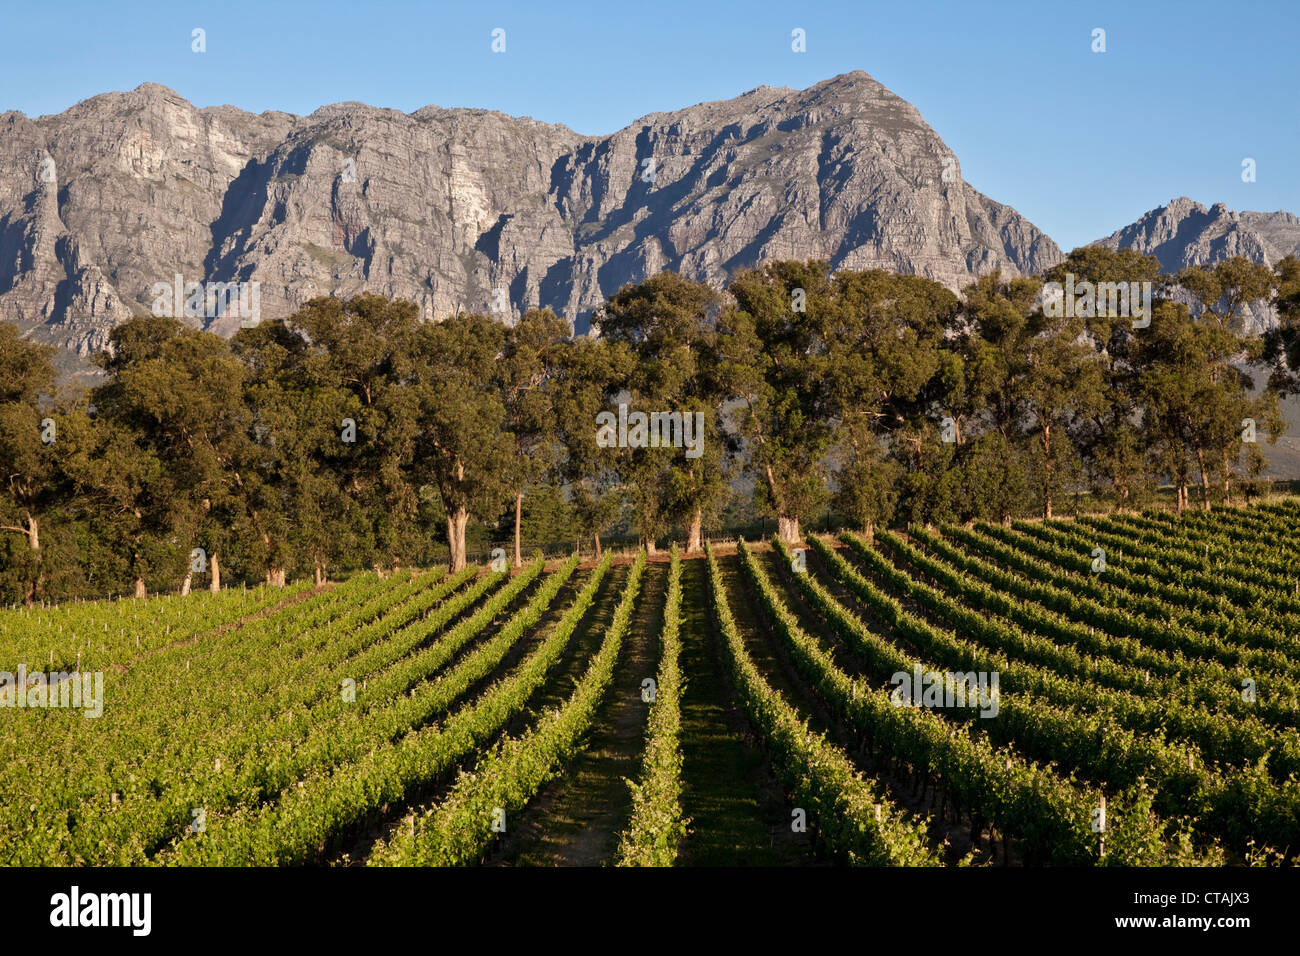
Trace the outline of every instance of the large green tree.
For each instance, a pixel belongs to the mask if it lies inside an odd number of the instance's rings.
[[[1191,403],[1181,408],[1181,434],[1195,457],[1202,487],[1202,508],[1210,510],[1212,474],[1218,472],[1225,501],[1230,499],[1233,467],[1247,444],[1242,441],[1245,419],[1251,419],[1275,441],[1282,425],[1276,389],[1270,385],[1256,395],[1252,366],[1265,356],[1266,343],[1261,336],[1243,325],[1246,306],[1268,300],[1273,295],[1275,278],[1271,269],[1238,256],[1209,266],[1191,266],[1178,273],[1177,284],[1193,296],[1193,310],[1170,313],[1164,331],[1173,350],[1150,355],[1150,365],[1157,369],[1175,367],[1189,382],[1180,386],[1191,392]]]
[[[251,418],[249,460],[243,472],[249,506],[249,551],[262,567],[267,581],[283,584],[286,569],[311,571],[320,585],[330,568],[367,553],[368,523],[360,501],[349,492],[349,473],[354,468],[347,418],[355,422],[361,410],[360,398],[342,384],[313,376],[309,342],[303,333],[278,320],[240,331],[231,342],[232,351],[247,367],[244,394]]]
[[[726,334],[721,338],[719,371],[744,404],[738,416],[762,504],[776,516],[780,538],[792,544],[800,540],[800,522],[814,516],[829,498],[825,457],[834,437],[831,420],[834,396],[825,335],[834,307],[828,263],[813,260],[806,262],[770,262],[759,269],[740,272],[728,287],[736,305],[722,319]]]
[[[403,450],[404,470],[412,487],[436,487],[445,513],[452,572],[467,566],[466,531],[470,518],[492,519],[517,486],[512,476],[515,451],[498,376],[499,364],[505,342],[505,329],[500,323],[484,316],[463,314],[439,323],[420,325],[413,343],[413,365],[400,408],[392,417],[411,419],[410,442]]]
[[[551,400],[559,458],[556,470],[571,503],[576,537],[592,537],[598,557],[602,552],[601,535],[607,532],[618,516],[622,491],[617,448],[602,446],[597,440],[599,415],[608,411],[610,402],[630,375],[634,360],[626,344],[584,335],[569,342],[561,352],[556,368]]]
[[[241,529],[247,521],[246,488],[240,468],[246,457],[250,418],[242,393],[244,368],[217,335],[190,330],[172,318],[140,317],[115,328],[102,363],[109,379],[94,390],[92,400],[110,446],[103,449],[123,469],[119,476],[105,474],[103,459],[85,463],[101,482],[102,503],[131,543],[135,594],[144,596],[147,575],[167,581],[191,563],[192,549],[203,549],[211,590],[220,589],[222,563],[228,554],[237,553]]]
[[[1079,287],[1090,282],[1095,294],[1095,306],[1085,319],[1086,339],[1094,349],[1104,383],[1095,400],[1082,406],[1071,430],[1091,486],[1113,498],[1120,510],[1132,506],[1137,497],[1155,487],[1154,458],[1148,452],[1141,430],[1142,410],[1138,387],[1135,349],[1145,331],[1150,315],[1144,311],[1164,301],[1172,278],[1162,274],[1159,260],[1132,250],[1113,250],[1100,246],[1086,246],[1075,250],[1044,276],[1048,280]]]
[[[875,524],[893,517],[903,465],[899,460],[915,452],[908,445],[908,429],[922,426],[927,411],[943,397],[952,359],[945,342],[958,314],[958,299],[952,292],[931,280],[879,270],[863,271],[842,270],[834,276],[824,333],[827,355],[826,372],[832,388],[827,413],[831,417],[837,461],[835,506],[870,535]]]
[[[568,323],[546,310],[527,310],[516,325],[508,330],[498,368],[501,381],[508,428],[513,443],[510,472],[514,501],[514,566],[522,567],[522,532],[525,494],[554,476],[557,454],[555,448],[555,410],[552,402],[557,369],[569,331]]]
[[[670,435],[681,435],[681,446],[628,449],[620,456],[636,505],[639,530],[652,551],[656,537],[670,523],[687,528],[687,554],[702,551],[704,522],[716,520],[728,490],[724,476],[725,446],[721,414],[728,396],[728,383],[719,373],[718,295],[708,286],[666,271],[620,290],[606,305],[596,321],[600,336],[627,345],[636,360],[625,386],[633,410],[668,416]]]
[[[1102,366],[1084,336],[1095,307],[1074,301],[1040,304],[1041,280],[1021,278],[1004,281],[996,271],[966,288],[964,307],[974,337],[967,342],[970,369],[978,369],[973,393],[987,409],[993,426],[1008,444],[1028,439],[1026,462],[1045,518],[1052,516],[1055,502],[1066,486],[1081,479],[1081,467],[1070,433],[1073,426],[1102,407],[1104,390]]]
[[[0,530],[7,538],[0,553],[9,555],[5,572],[28,605],[38,599],[48,574],[42,531],[46,514],[67,498],[57,454],[61,415],[55,413],[56,373],[51,361],[55,350],[22,339],[15,324],[0,321],[0,458],[4,471],[0,491]],[[66,418],[62,424],[65,442],[68,436]]]
[[[353,558],[367,557],[377,567],[396,564],[419,548],[421,535],[416,521],[423,504],[418,484],[412,485],[408,463],[416,432],[415,409],[409,387],[415,373],[417,338],[421,327],[417,305],[366,293],[348,300],[325,298],[312,299],[286,321],[290,328],[301,333],[309,344],[299,380],[314,393],[317,407],[335,436],[317,446],[350,499],[346,514],[363,518],[365,526],[348,535],[358,545]]]

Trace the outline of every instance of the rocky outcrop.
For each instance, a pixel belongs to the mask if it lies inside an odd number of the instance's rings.
[[[465,309],[497,314],[506,322],[531,307],[548,306],[583,329],[590,314],[619,287],[667,267],[720,286],[734,270],[772,258],[823,258],[836,267],[882,267],[931,277],[955,289],[993,268],[1012,273],[1040,272],[1061,259],[1054,242],[1013,210],[984,196],[961,179],[959,163],[915,108],[860,71],[799,91],[761,87],[736,98],[645,117],[608,137],[586,138],[567,128],[482,110],[425,108],[409,114],[352,103],[328,106],[307,117],[195,106],[157,84],[93,98],[53,117],[0,114],[0,317],[20,323],[26,333],[84,356],[99,349],[115,323],[155,308],[160,282],[258,283],[262,318],[286,315],[312,296],[370,291],[412,299],[431,320]],[[209,310],[186,321],[229,334],[240,324],[229,314]]]
[[[1143,215],[1139,220],[1096,243],[1112,249],[1132,249],[1157,258],[1165,272],[1176,273],[1187,266],[1212,264],[1236,256],[1271,266],[1287,255],[1300,255],[1300,219],[1288,212],[1267,213],[1229,210],[1222,202],[1208,208],[1185,197],[1180,197]],[[1247,326],[1256,329],[1271,327],[1276,321],[1276,314],[1270,306],[1260,304],[1252,307],[1245,316]]]

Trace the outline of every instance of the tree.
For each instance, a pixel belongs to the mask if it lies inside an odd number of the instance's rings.
[[[739,273],[728,288],[736,303],[722,318],[725,334],[720,341],[719,373],[744,402],[739,421],[763,504],[776,515],[779,536],[792,545],[800,540],[800,521],[812,517],[828,497],[824,457],[832,441],[831,413],[833,398],[824,333],[833,307],[828,263],[813,260],[808,262],[770,262],[759,269]]]
[[[1300,258],[1293,255],[1281,259],[1275,266],[1273,304],[1279,315],[1279,324],[1265,334],[1263,356],[1272,365],[1269,386],[1283,398],[1300,391]]]
[[[366,293],[348,300],[320,298],[311,300],[285,323],[309,343],[298,380],[316,396],[313,417],[324,414],[333,437],[318,436],[315,453],[330,466],[350,500],[345,513],[363,523],[348,536],[357,544],[354,559],[368,555],[376,567],[397,565],[403,555],[419,547],[420,534],[415,521],[423,506],[418,484],[411,484],[408,464],[416,435],[416,408],[409,387],[413,380],[419,311],[416,304]]]
[[[1033,436],[1032,453],[1026,458],[1038,491],[1044,517],[1052,518],[1055,499],[1070,480],[1078,476],[1078,460],[1068,433],[1073,424],[1101,406],[1103,386],[1101,367],[1085,338],[1086,320],[1095,313],[1091,305],[1081,308],[1072,302],[1057,308],[1042,308],[1037,304],[1043,283],[1034,279],[1014,279],[1005,283],[996,272],[967,287],[964,307],[978,340],[967,345],[974,355],[970,366],[981,369],[975,390],[988,403],[994,426],[1007,443],[1017,443],[1021,437]]]
[[[22,340],[14,324],[0,321],[0,461],[4,462],[4,481],[0,488],[0,532],[19,535],[22,544],[13,561],[23,601],[30,606],[37,599],[46,576],[45,557],[41,534],[46,513],[56,507],[67,495],[56,455],[59,427],[58,417],[53,417],[56,374],[51,360],[55,350]]]
[[[98,420],[120,448],[103,448],[105,459],[84,462],[87,484],[92,475],[102,482],[103,505],[117,518],[127,518],[123,532],[131,539],[135,594],[142,597],[146,590],[146,573],[173,578],[190,559],[191,548],[204,548],[211,590],[219,590],[222,556],[236,547],[246,516],[245,488],[239,467],[247,451],[249,416],[242,394],[244,368],[220,337],[190,330],[173,319],[141,316],[116,328],[110,338],[111,352],[101,358],[110,379],[92,392]],[[105,475],[102,461],[112,458],[122,470],[120,476]]]
[[[1198,463],[1202,485],[1204,510],[1210,510],[1210,468],[1219,467],[1225,501],[1229,499],[1233,460],[1240,458],[1242,427],[1246,418],[1267,420],[1275,429],[1282,425],[1275,387],[1267,387],[1257,399],[1250,398],[1255,382],[1247,367],[1264,356],[1266,344],[1260,336],[1247,333],[1242,324],[1242,313],[1249,304],[1270,298],[1274,290],[1274,274],[1269,268],[1237,256],[1212,266],[1191,266],[1178,273],[1178,284],[1194,297],[1197,313],[1186,355],[1204,364],[1184,370],[1198,380],[1197,409],[1187,409],[1187,433]]]
[[[956,496],[962,519],[969,520],[980,518],[1010,524],[1012,518],[1020,512],[1031,495],[1030,466],[1024,461],[1027,452],[1022,443],[1012,441],[995,429],[982,434],[967,444],[955,473],[959,490]]]
[[[1226,361],[1239,351],[1239,341],[1216,323],[1197,322],[1183,303],[1167,303],[1156,309],[1151,326],[1139,347],[1139,382],[1145,415],[1144,422],[1147,441],[1162,468],[1175,480],[1179,510],[1187,505],[1187,484],[1193,464],[1200,478],[1203,510],[1210,511],[1212,476],[1217,454],[1225,450],[1240,450],[1241,420],[1257,407],[1249,398],[1250,376]]]
[[[555,470],[569,494],[578,535],[593,537],[598,558],[602,552],[601,537],[617,517],[621,492],[616,448],[604,447],[597,442],[597,416],[606,411],[609,402],[630,375],[633,358],[625,343],[616,343],[603,338],[579,337],[566,344],[560,353],[553,382],[552,407],[560,459]]]
[[[516,488],[510,474],[514,448],[497,374],[506,334],[503,325],[483,316],[462,314],[440,323],[419,326],[413,345],[413,367],[402,411],[391,416],[407,415],[412,422],[411,441],[401,456],[414,488],[429,484],[438,490],[445,513],[452,572],[462,570],[467,562],[465,538],[469,519],[497,514],[507,495]]]
[[[511,470],[514,498],[514,565],[521,568],[523,559],[521,545],[524,497],[528,489],[545,481],[554,466],[554,410],[551,403],[556,366],[569,331],[568,324],[548,309],[527,311],[516,325],[507,332],[498,372],[502,380],[508,429],[513,439]]]
[[[834,277],[825,334],[831,396],[829,406],[838,461],[836,507],[851,516],[869,536],[877,522],[889,521],[895,510],[902,464],[887,455],[906,425],[920,426],[928,410],[941,398],[951,366],[945,340],[958,313],[958,299],[952,292],[931,280],[876,270],[862,272],[843,270]],[[910,450],[899,444],[897,456],[905,458]]]
[[[869,540],[873,538],[876,525],[885,523],[894,516],[898,505],[900,488],[905,469],[899,462],[888,457],[878,436],[870,429],[859,424],[843,427],[837,439],[845,457],[836,472],[837,490],[833,497],[833,506],[853,522]]]
[[[703,523],[714,520],[726,499],[727,486],[723,474],[725,446],[722,436],[721,412],[728,395],[727,383],[718,373],[717,295],[708,285],[665,272],[620,290],[603,308],[594,326],[602,337],[626,344],[636,360],[626,385],[632,406],[645,412],[667,414],[669,426],[682,436],[682,447],[626,449],[622,465],[635,502],[639,528],[651,551],[666,519],[687,527],[687,553],[701,552]],[[683,447],[688,430],[694,447]]]
[[[358,397],[341,385],[313,379],[309,362],[310,346],[304,334],[277,319],[239,332],[231,341],[231,349],[246,367],[244,396],[251,422],[249,460],[242,469],[249,503],[251,537],[248,546],[262,566],[268,583],[284,583],[286,567],[312,571],[319,586],[331,566],[366,552],[366,520],[358,501],[348,493],[347,476],[352,465],[347,418],[355,422],[361,407]]]
[[[1102,377],[1102,388],[1093,401],[1080,408],[1071,431],[1092,487],[1110,492],[1121,510],[1131,505],[1138,491],[1154,485],[1151,457],[1146,453],[1141,432],[1142,407],[1138,395],[1134,345],[1145,332],[1133,325],[1140,307],[1146,304],[1156,307],[1166,298],[1170,277],[1162,275],[1159,260],[1132,250],[1113,250],[1100,246],[1087,246],[1075,250],[1044,276],[1049,281],[1065,283],[1068,277],[1075,288],[1090,282],[1097,293],[1093,313],[1085,318],[1086,338],[1094,349]],[[1110,295],[1100,293],[1109,288],[1128,290],[1129,310],[1116,309]],[[1146,288],[1152,293],[1149,304],[1142,297]]]

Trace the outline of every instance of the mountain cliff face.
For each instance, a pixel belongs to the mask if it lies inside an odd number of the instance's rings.
[[[1236,256],[1272,266],[1287,255],[1300,255],[1300,218],[1286,212],[1267,213],[1229,210],[1223,203],[1208,208],[1183,196],[1143,215],[1138,221],[1095,243],[1114,249],[1130,248],[1158,258],[1164,271],[1172,274],[1189,265],[1209,265]],[[1259,445],[1269,463],[1264,475],[1272,477],[1289,477],[1300,473],[1300,396],[1292,396],[1282,402],[1282,413],[1289,429],[1272,444]],[[1247,307],[1243,317],[1247,328],[1258,331],[1275,326],[1278,317],[1272,306],[1260,304]],[[1267,370],[1257,367],[1250,370],[1258,387],[1267,379]],[[1192,299],[1184,293],[1175,297],[1191,305]]]
[[[116,323],[155,308],[159,283],[258,283],[261,318],[282,317],[313,296],[368,291],[415,300],[428,320],[471,309],[510,320],[529,307],[548,306],[583,329],[592,311],[622,285],[667,268],[719,285],[736,269],[772,258],[824,258],[836,268],[882,267],[931,277],[955,289],[990,269],[1030,274],[1060,261],[1057,245],[1025,219],[962,182],[956,159],[915,108],[857,71],[801,91],[761,87],[736,98],[645,117],[610,136],[586,138],[566,128],[481,110],[426,107],[410,114],[353,103],[326,106],[306,118],[277,112],[254,115],[229,107],[199,109],[157,84],[95,97],[53,117],[0,114],[0,318],[18,322],[29,335],[84,356],[102,348]],[[240,320],[210,308],[188,322],[232,335]]]
[[[1229,210],[1223,203],[1208,208],[1185,197],[1180,197],[1143,215],[1139,220],[1096,243],[1112,249],[1132,249],[1157,258],[1165,272],[1174,273],[1187,266],[1212,264],[1236,256],[1271,266],[1287,255],[1300,255],[1300,219],[1288,212],[1267,213]],[[1271,327],[1276,321],[1275,311],[1269,306],[1258,305],[1247,311],[1247,324],[1257,329]]]

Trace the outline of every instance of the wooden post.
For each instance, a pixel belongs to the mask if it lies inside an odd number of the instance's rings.
[[[1106,812],[1106,799],[1103,794],[1100,799],[1101,820],[1100,821],[1101,826],[1099,844],[1099,856],[1104,859],[1105,853]]]

